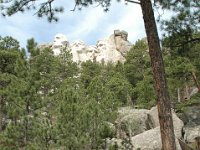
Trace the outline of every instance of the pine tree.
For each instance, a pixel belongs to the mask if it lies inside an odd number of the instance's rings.
[[[133,93],[132,100],[137,107],[148,108],[152,107],[156,102],[155,100],[156,98],[153,83],[153,78],[151,66],[150,62],[150,58],[148,54],[148,47],[146,39],[142,39],[137,41],[127,54],[126,59],[126,61],[124,65],[125,69],[125,74],[131,84],[132,84],[133,88]]]
[[[23,113],[23,101],[22,94],[26,89],[26,84],[21,77],[22,77],[22,73],[19,74],[17,68],[22,66],[18,63],[26,61],[25,60],[24,56],[25,56],[24,50],[20,50],[19,48],[19,44],[16,40],[11,37],[4,37],[6,38],[1,38],[0,42],[1,51],[0,49],[1,57],[1,75],[0,73],[1,88],[0,92],[1,98],[1,131],[0,135],[1,137],[0,144],[1,148],[15,149],[16,147],[20,147],[23,143],[22,139],[22,135],[20,132],[21,127],[19,122],[21,121],[21,117],[20,117]]]
[[[88,123],[87,122],[87,118],[84,117],[87,111],[85,106],[87,101],[86,100],[87,95],[86,97],[83,87],[80,82],[79,79],[75,78],[68,78],[63,81],[63,82],[56,95],[55,103],[57,104],[56,109],[56,120],[57,134],[56,136],[57,140],[57,144],[58,148],[60,146],[65,148],[66,149],[84,149],[86,148],[88,143],[89,143],[89,136],[87,132],[89,129]]]
[[[199,89],[199,68],[198,61],[200,57],[198,52],[196,48],[199,46],[198,42],[184,42],[184,45],[180,44],[181,42],[185,40],[188,35],[183,30],[181,34],[177,33],[175,33],[171,36],[164,38],[163,42],[165,57],[166,67],[169,84],[170,89],[170,93],[174,101],[182,101],[186,99],[190,99],[190,96],[188,90],[191,86],[195,86]],[[181,36],[184,35],[186,36]]]
[[[5,90],[9,84],[12,77],[14,77],[15,72],[14,71],[14,65],[17,59],[18,55],[18,49],[11,49],[9,45],[12,45],[8,42],[10,38],[10,41],[14,41],[14,39],[9,37],[5,37],[5,38],[0,37],[0,84],[1,82],[0,87],[1,91],[0,98],[0,104],[1,109],[0,118],[0,131],[2,131],[3,125],[4,127],[2,120],[3,122],[3,117],[5,117],[5,115],[3,112],[6,100],[6,90]],[[14,45],[17,47],[18,45],[19,44]]]
[[[147,41],[144,39],[140,39],[142,40],[138,40],[135,44],[130,50],[127,54],[126,56],[126,60],[124,66],[125,70],[125,74],[131,84],[134,86],[136,85],[137,81],[139,81],[143,79],[143,74],[144,76],[145,71],[150,73],[151,75],[150,64],[150,59],[148,53],[148,48]]]
[[[103,131],[105,126],[108,126],[108,122],[114,123],[113,122],[116,118],[116,111],[118,106],[120,105],[114,92],[113,92],[105,85],[106,81],[105,77],[104,75],[100,75],[96,77],[92,80],[92,81],[88,88],[88,100],[87,109],[90,113],[88,117],[89,117],[90,125],[90,129],[91,145],[93,149],[98,149],[100,144],[102,144],[102,139],[101,135],[103,135]]]
[[[200,40],[199,36],[195,36],[197,35],[193,34],[199,32],[200,27],[199,24],[199,15],[200,10],[198,9],[200,5],[200,2],[195,0],[186,0],[178,1],[174,0],[168,1],[162,1],[158,0],[158,4],[160,4],[156,6],[160,6],[162,9],[166,9],[172,11],[170,12],[175,12],[170,19],[166,20],[162,20],[164,19],[160,18],[161,24],[161,29],[163,29],[167,32],[164,33],[169,37],[170,36],[174,36],[173,39],[174,40],[173,43],[177,46],[185,45],[186,44],[195,42],[199,42]],[[181,37],[183,38],[179,38],[179,37]]]
[[[94,77],[99,75],[101,73],[102,67],[98,62],[86,61],[87,62],[83,62],[81,65],[81,77],[80,75],[81,80],[85,87],[86,88],[88,87]]]
[[[166,79],[162,54],[157,31],[152,4],[150,0],[146,0],[134,1],[126,0],[129,2],[134,3],[140,5],[142,10],[145,28],[147,36],[147,39],[149,47],[149,51],[155,84],[155,89],[157,97],[158,111],[160,116],[166,116],[164,117],[160,117],[160,124],[163,149],[166,150],[176,149],[175,146],[175,140],[174,135],[172,118],[170,104],[170,99]],[[193,20],[197,20],[191,23],[195,25],[200,19],[196,17],[199,12],[199,10],[194,9],[194,11],[190,11],[190,5],[198,8],[199,4],[198,0],[192,1],[185,0],[178,3],[184,7],[176,7],[179,9],[173,9],[180,11],[180,20],[186,16],[192,16],[190,12],[194,12],[194,16]],[[64,9],[55,9],[51,7],[54,0],[50,1],[45,1],[47,2],[42,4],[38,12],[40,18],[43,14],[50,18],[50,21],[54,19],[55,12],[59,12]],[[105,11],[108,11],[109,5],[110,7],[111,1],[109,0],[85,0],[84,2],[80,0],[75,1],[75,6],[74,11],[77,7],[81,8],[84,6],[88,6],[94,3],[99,3],[103,7]],[[2,9],[7,11],[7,15],[11,15],[19,11],[24,11],[24,7],[29,6],[28,4],[33,0],[28,0],[24,3],[21,1],[10,1],[11,3],[10,7],[6,10],[3,6]],[[155,4],[158,3],[165,8],[175,8],[177,5],[177,1],[169,1],[171,2],[166,1],[154,0]],[[185,19],[186,23],[184,27],[188,29],[188,19]],[[2,4],[6,2],[2,1]]]
[[[128,105],[132,105],[132,99],[131,101],[132,91],[132,86],[126,78],[119,73],[114,73],[113,75],[108,78],[108,80],[105,85],[110,91],[114,93],[116,97],[120,104],[121,103],[123,103],[121,104],[125,106]]]

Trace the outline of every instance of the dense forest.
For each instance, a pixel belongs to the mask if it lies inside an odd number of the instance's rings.
[[[63,48],[60,55],[55,56],[51,48],[41,48],[34,39],[28,39],[26,48],[21,48],[19,42],[11,37],[0,37],[0,149],[6,150],[25,149],[65,149],[69,150],[88,149],[108,149],[113,150],[120,149],[115,145],[107,146],[107,139],[116,137],[116,132],[112,129],[119,115],[119,109],[123,107],[135,108],[137,109],[144,108],[149,109],[157,104],[160,129],[159,132],[161,136],[162,149],[167,150],[175,150],[176,146],[171,106],[178,113],[182,114],[187,106],[199,105],[200,94],[200,55],[199,51],[200,45],[200,30],[199,21],[200,3],[196,0],[184,0],[180,1],[174,0],[169,1],[153,0],[125,0],[125,2],[140,5],[147,37],[137,41],[126,55],[126,60],[124,63],[118,62],[117,64],[107,63],[99,63],[95,61],[88,61],[81,63],[76,63],[72,61],[72,55],[69,49]],[[0,14],[4,17],[11,16],[19,12],[34,11],[39,18],[46,17],[49,22],[58,21],[58,14],[64,12],[64,7],[54,5],[55,0],[46,0],[42,1],[36,0],[0,0]],[[78,10],[95,4],[102,7],[104,11],[108,11],[111,4],[111,0],[75,0],[73,11]],[[163,39],[159,41],[156,21],[160,23],[163,34]],[[174,14],[167,20],[163,20],[166,10]],[[157,20],[155,18],[153,13],[158,12]],[[124,139],[123,143],[130,142],[129,139]],[[127,147],[123,149],[132,149]],[[163,14],[159,13],[163,10]]]
[[[19,42],[11,37],[1,37],[0,40],[0,149],[10,150],[17,149],[103,149],[105,139],[115,137],[115,133],[110,129],[110,123],[114,123],[118,115],[117,110],[121,107],[129,106],[135,108],[145,108],[149,109],[156,104],[156,98],[150,61],[147,42],[145,38],[137,41],[126,55],[126,62],[117,64],[107,63],[107,64],[88,61],[78,64],[72,61],[72,56],[69,49],[62,48],[62,53],[58,56],[53,55],[52,49],[48,48],[40,49],[34,39],[28,39],[26,49],[20,47]],[[174,36],[163,38],[162,45],[162,51],[165,64],[167,80],[170,92],[171,103],[176,105],[176,111],[181,112],[185,106],[195,103],[199,103],[199,99],[192,99],[192,92],[196,87],[199,91],[200,71],[200,55],[199,50],[200,46],[200,42],[187,43],[181,46],[173,46]],[[183,36],[174,35],[177,40],[182,40]],[[199,36],[199,33],[194,33],[193,36]]]

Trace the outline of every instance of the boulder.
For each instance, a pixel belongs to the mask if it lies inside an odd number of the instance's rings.
[[[124,41],[127,41],[128,37],[128,33],[126,31],[122,30],[123,31],[118,30],[114,30],[114,37],[119,37],[117,36],[121,37]]]
[[[118,112],[119,112],[119,116],[117,121],[116,122],[117,130],[117,134],[118,138],[122,138],[122,139],[127,137],[136,135],[141,133],[145,131],[150,129],[151,127],[150,122],[148,116],[149,110],[143,109],[132,109],[129,107],[122,107],[124,108],[120,108]]]
[[[185,121],[185,125],[183,129],[184,133],[185,133],[184,136],[184,140],[189,143],[191,143],[195,142],[195,138],[200,136],[200,106],[193,106],[185,108],[184,113]]]
[[[151,110],[143,109],[134,109],[130,107],[123,107],[118,110],[118,119],[117,119],[115,124],[116,132],[116,139],[113,141],[120,141],[121,142],[117,142],[118,146],[126,149],[127,146],[131,146],[133,150],[141,149],[142,150],[161,150],[162,142],[161,144],[160,128],[159,124],[157,107],[153,107]],[[182,121],[178,118],[176,114],[172,111],[173,120],[174,124],[174,131],[175,133],[177,150],[181,150],[179,143],[177,139],[183,138],[182,137],[182,130],[184,125]],[[124,140],[126,139],[130,139],[130,142],[124,142],[128,140]]]
[[[177,138],[181,138],[182,136],[182,129],[184,125],[183,121],[180,119],[178,117],[174,111],[172,109],[172,113],[174,128],[175,133],[177,137]],[[157,107],[152,107],[150,111],[149,110],[149,115],[151,122],[152,120],[153,127],[158,127],[159,125],[158,112]]]
[[[186,121],[185,125],[190,126],[196,126],[200,125],[200,105],[198,106],[193,106],[185,108],[184,112],[184,116]]]
[[[114,36],[121,36],[121,31],[117,29],[118,30],[114,30]]]
[[[156,127],[156,128],[146,131],[131,138],[131,142],[133,146],[133,150],[139,150],[137,149],[144,150],[161,150],[162,148],[160,132],[160,127]],[[176,144],[177,150],[181,150],[178,140],[176,138]]]
[[[185,134],[184,135],[184,140],[188,143],[195,143],[195,138],[200,137],[200,125],[192,126],[187,125],[187,127],[186,125],[183,129]]]

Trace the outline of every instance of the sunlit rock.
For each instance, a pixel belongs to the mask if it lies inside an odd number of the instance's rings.
[[[81,61],[85,61],[86,58],[87,60],[86,51],[86,47],[87,47],[85,43],[84,42],[80,40],[77,40],[73,42],[70,46],[71,52],[73,56],[73,61],[77,62]]]
[[[52,48],[55,56],[56,54],[56,56],[59,55],[61,53],[61,49],[69,46],[69,44],[68,40],[66,36],[62,34],[57,34],[54,38],[54,40],[52,46]]]
[[[88,60],[107,63],[110,62],[114,63],[119,62],[117,61],[124,62],[125,60],[125,56],[128,50],[131,48],[132,44],[127,40],[128,38],[128,33],[125,31],[116,30],[113,32],[115,33],[110,36],[101,40],[97,41],[96,46],[86,45],[83,41],[79,40],[72,42],[74,43],[69,43],[69,42],[66,36],[62,34],[57,34],[54,39],[52,46],[53,51],[56,56],[60,54],[62,49],[66,48],[71,51],[73,57],[73,61],[77,62],[77,63],[86,61]]]
[[[92,60],[90,61],[96,60],[96,58],[99,54],[100,52],[97,48],[96,46],[88,46],[87,49],[87,60]]]

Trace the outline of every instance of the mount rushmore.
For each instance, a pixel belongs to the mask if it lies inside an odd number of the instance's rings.
[[[60,54],[62,49],[62,48],[66,48],[70,50],[72,54],[73,58],[72,57],[73,61],[77,62],[77,63],[86,61],[88,60],[100,62],[106,62],[104,63],[110,62],[115,63],[119,61],[124,63],[125,59],[125,55],[129,50],[132,46],[132,45],[128,40],[128,34],[126,31],[114,30],[114,33],[108,37],[105,38],[101,40],[97,41],[96,45],[86,45],[83,41],[79,40],[73,41],[75,42],[70,43],[66,36],[62,34],[57,34],[54,38],[53,42],[54,43],[47,45],[51,47],[53,51],[56,56]],[[42,45],[39,47],[48,46],[46,45]]]

